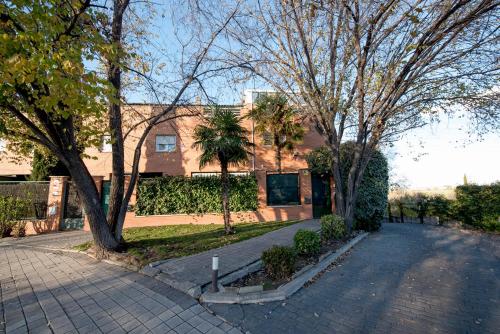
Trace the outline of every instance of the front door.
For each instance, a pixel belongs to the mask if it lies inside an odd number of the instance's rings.
[[[311,174],[312,188],[313,218],[319,218],[324,215],[332,213],[331,208],[331,200],[330,179],[328,175]]]

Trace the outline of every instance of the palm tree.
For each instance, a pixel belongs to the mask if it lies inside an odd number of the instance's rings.
[[[248,115],[255,123],[255,129],[260,135],[264,137],[269,133],[272,138],[272,145],[275,149],[276,164],[278,172],[281,173],[282,167],[282,151],[285,150],[292,152],[296,144],[302,141],[304,136],[304,129],[300,123],[296,119],[297,111],[289,105],[285,96],[277,94],[267,94],[260,98],[256,103],[256,107],[251,110]]]
[[[193,147],[201,150],[200,163],[200,168],[215,161],[219,162],[221,169],[221,182],[222,186],[221,197],[223,212],[225,232],[227,234],[234,233],[230,224],[229,191],[230,186],[228,169],[229,165],[237,165],[246,161],[251,153],[249,150],[253,145],[248,139],[248,132],[240,123],[240,119],[231,111],[215,107],[212,111],[212,115],[208,119],[206,125],[197,125],[194,132],[194,142]]]

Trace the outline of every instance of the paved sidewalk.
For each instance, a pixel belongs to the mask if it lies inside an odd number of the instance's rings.
[[[32,248],[61,249],[71,249],[72,247],[92,240],[92,236],[90,232],[79,230],[75,231],[68,231],[35,235],[17,239],[15,238],[8,238],[0,239],[0,246],[6,246],[6,245],[27,247]]]
[[[260,259],[262,252],[274,245],[289,245],[293,244],[293,238],[297,230],[301,229],[314,230],[319,230],[320,227],[319,220],[308,220],[263,235],[259,237],[254,238],[197,254],[189,256],[167,260],[154,266],[167,280],[178,283],[181,290],[190,293],[191,289],[209,284],[211,280],[211,266],[212,256],[216,253],[219,257],[219,276],[221,277],[226,275],[250,264]]]
[[[500,236],[461,232],[454,229],[416,224],[384,224],[381,232],[372,234],[354,248],[351,254],[338,266],[325,273],[314,284],[302,289],[286,301],[251,305],[208,305],[212,310],[243,330],[253,333],[312,333],[316,334],[347,333],[451,333],[498,333],[500,326]]]
[[[209,333],[240,333],[237,329],[210,313],[192,298],[152,278],[111,265],[96,261],[82,254],[43,250],[39,248],[21,247],[4,242],[0,244],[0,334],[31,333],[190,333],[194,334]]]

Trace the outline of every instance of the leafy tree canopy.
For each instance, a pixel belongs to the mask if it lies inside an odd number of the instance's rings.
[[[76,131],[85,146],[99,145],[100,138],[99,119],[105,111],[105,103],[107,87],[94,70],[90,70],[84,65],[96,61],[98,56],[108,52],[113,52],[111,46],[105,46],[96,26],[100,19],[100,14],[91,7],[90,1],[78,1],[62,2],[54,0],[44,1],[19,0],[0,3],[0,75],[3,79],[0,83],[0,136],[9,138],[9,149],[22,153],[32,155],[31,146],[24,143],[31,141],[53,148],[72,144],[58,142],[57,132]],[[67,125],[70,119],[74,124]]]

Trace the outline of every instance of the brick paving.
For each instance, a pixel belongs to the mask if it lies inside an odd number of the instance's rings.
[[[274,245],[289,245],[293,244],[293,238],[297,230],[301,229],[314,230],[319,230],[320,225],[318,220],[309,220],[282,228],[265,234],[261,236],[197,254],[189,256],[167,260],[156,266],[162,273],[166,274],[172,279],[178,282],[188,283],[192,286],[202,286],[210,283],[211,279],[211,268],[212,256],[216,253],[219,257],[219,276],[223,276],[239,269],[260,259],[262,252]]]
[[[118,267],[93,260],[84,255],[16,246],[9,242],[1,242],[0,247],[0,333],[12,334],[19,333],[209,333],[240,333],[237,329],[210,313],[189,296],[175,290],[156,280]]]
[[[8,238],[0,239],[0,246],[6,246],[8,245],[35,248],[62,249],[69,249],[72,247],[92,240],[92,236],[90,232],[79,230],[74,231],[68,231],[29,236],[24,238],[15,239],[17,238]]]
[[[313,284],[301,290],[285,302],[277,302],[259,305],[207,305],[214,311],[244,331],[255,333],[462,333],[498,333],[500,326],[500,238],[496,236],[463,232],[452,229],[413,224],[384,224],[381,232],[375,233],[356,246],[349,256],[338,266],[327,272]]]

